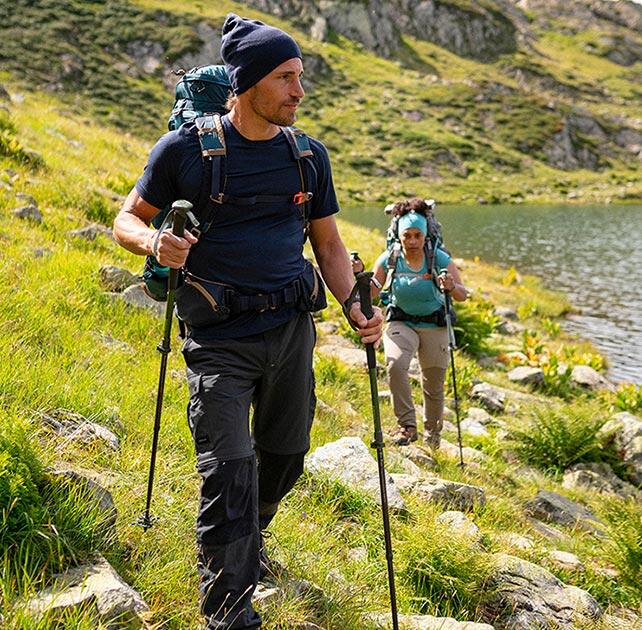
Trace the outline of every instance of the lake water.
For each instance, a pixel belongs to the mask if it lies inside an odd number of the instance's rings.
[[[473,258],[477,254],[483,261],[493,262],[541,277],[547,287],[564,291],[580,312],[568,317],[565,328],[593,341],[596,347],[609,358],[610,368],[609,376],[614,380],[642,383],[642,206],[520,206],[437,207],[437,215],[443,226],[444,240],[455,257]],[[384,234],[389,221],[380,207],[346,207],[341,212],[342,219],[370,227],[378,227]]]

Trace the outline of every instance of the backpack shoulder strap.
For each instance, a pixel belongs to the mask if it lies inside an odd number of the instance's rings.
[[[285,135],[289,143],[295,160],[313,156],[308,136],[300,128],[289,126],[280,128]]]
[[[386,264],[387,276],[381,291],[389,291],[393,281],[399,259],[401,255],[401,245],[399,241],[395,241],[390,249]]]

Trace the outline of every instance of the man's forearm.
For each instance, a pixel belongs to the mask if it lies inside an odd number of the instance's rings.
[[[148,225],[158,210],[143,200],[133,188],[114,221],[114,240],[120,245],[132,253],[140,255],[148,255],[152,253],[152,239],[156,231]]]
[[[339,302],[341,305],[347,299],[354,285],[354,280],[351,263],[347,252],[343,243],[339,238],[326,243],[321,247],[315,248],[315,256],[325,282],[328,288]]]

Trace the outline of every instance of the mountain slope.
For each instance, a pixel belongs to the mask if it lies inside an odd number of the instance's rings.
[[[592,201],[639,200],[642,123],[640,119],[642,51],[640,7],[629,2],[486,1],[434,0],[418,4],[406,1],[352,3],[336,0],[321,5],[307,0],[234,2],[223,1],[209,7],[196,0],[176,4],[167,0],[112,0],[89,3],[53,0],[0,2],[7,18],[0,47],[1,64],[26,89],[32,87],[54,91],[74,111],[88,111],[100,121],[151,140],[161,133],[172,101],[170,68],[217,62],[220,26],[228,10],[271,21],[291,31],[304,47],[307,92],[299,125],[325,142],[331,150],[338,188],[344,200],[379,201],[416,193],[451,202]]]

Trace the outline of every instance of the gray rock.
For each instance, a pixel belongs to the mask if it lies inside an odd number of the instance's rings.
[[[545,490],[539,490],[535,498],[527,503],[526,508],[527,512],[534,517],[545,521],[572,527],[577,526],[586,531],[598,534],[603,533],[603,525],[588,508],[559,494]]]
[[[28,204],[14,209],[12,212],[13,216],[18,218],[32,221],[36,223],[43,223],[43,218],[41,213],[37,206],[33,204]]]
[[[93,608],[104,623],[116,621],[127,624],[129,628],[142,628],[149,613],[149,606],[136,591],[126,584],[106,560],[101,556],[97,556],[94,564],[86,564],[76,567],[54,577],[54,586],[40,593],[28,602],[28,609],[33,616],[40,617],[46,612],[52,611],[54,615],[60,614],[61,618],[67,611],[88,607]]]
[[[347,558],[352,561],[356,563],[365,562],[368,558],[368,552],[366,547],[355,547],[357,548],[352,548],[348,550],[347,554]]]
[[[503,319],[516,321],[518,317],[516,310],[510,307],[502,306],[496,306],[494,310],[494,314]]]
[[[536,548],[533,539],[529,536],[521,535],[514,533],[507,533],[501,537],[504,544],[509,547],[522,551],[530,551]]]
[[[111,493],[105,488],[95,481],[87,477],[76,471],[69,469],[55,469],[51,474],[55,477],[65,478],[71,484],[79,487],[80,491],[88,497],[96,504],[101,515],[101,523],[106,528],[107,532],[111,537],[115,538],[116,532],[116,528],[117,511]]]
[[[577,365],[573,367],[570,378],[571,382],[577,385],[590,389],[606,389],[613,392],[615,388],[607,379],[594,369],[586,365]]]
[[[599,620],[603,613],[596,600],[586,592],[576,587],[566,585],[545,569],[525,560],[504,554],[495,554],[493,558],[494,567],[489,578],[488,589],[491,594],[483,605],[482,611],[485,619],[493,619],[500,627],[518,630],[529,630],[554,627],[571,628],[575,621],[589,622]]]
[[[29,206],[38,206],[36,199],[30,194],[22,192],[17,192],[15,195],[16,199],[23,204]]]
[[[605,463],[583,463],[575,465],[567,470],[564,474],[563,487],[570,489],[580,487],[590,489],[602,493],[609,493],[618,495],[625,498],[640,498],[641,494],[634,486],[624,481],[617,477],[610,466]]]
[[[471,398],[478,401],[487,409],[492,412],[500,412],[504,411],[506,400],[506,393],[499,388],[491,385],[488,383],[482,382],[473,386],[471,394]]]
[[[508,352],[504,355],[506,359],[509,363],[518,364],[524,365],[528,363],[528,358],[523,352],[519,351],[511,351],[513,352]]]
[[[431,457],[425,449],[419,446],[412,444],[408,445],[410,446],[404,447],[403,452],[404,455],[417,466],[429,469],[435,468],[436,464],[435,460]]]
[[[544,379],[544,373],[542,369],[528,366],[519,366],[507,373],[508,380],[524,385],[537,385],[543,383]]]
[[[458,511],[447,511],[436,517],[435,522],[445,526],[448,530],[457,536],[465,537],[477,543],[481,541],[482,535],[478,526],[462,512]]]
[[[454,618],[442,617],[436,617],[428,615],[409,615],[399,614],[398,619],[400,626],[403,630],[494,630],[493,626],[489,624],[455,620]],[[392,620],[391,613],[372,613],[367,616],[368,620],[375,623],[379,629],[380,628],[387,630],[392,627]]]
[[[120,293],[114,293],[112,294],[115,298],[120,299],[125,303],[130,306],[147,309],[160,316],[164,316],[166,311],[166,303],[162,302],[158,302],[149,297],[144,290],[142,284],[139,284],[130,286]]]
[[[481,462],[487,460],[487,455],[481,451],[471,447],[463,446],[462,451],[463,458],[465,463],[476,462]],[[448,441],[442,438],[439,452],[451,458],[456,458],[458,461],[460,457],[459,446]]]
[[[567,571],[582,572],[585,570],[585,566],[575,554],[559,550],[552,550],[549,554],[549,559],[556,567]]]
[[[485,409],[477,407],[470,407],[467,413],[466,420],[480,424],[485,426],[494,423],[494,419]]]
[[[315,326],[318,332],[324,335],[331,335],[336,333],[339,329],[339,324],[335,321],[322,321],[316,323]]]
[[[327,335],[320,340],[320,344],[317,348],[318,352],[327,356],[336,358],[348,365],[352,367],[363,368],[367,367],[366,353],[364,348],[358,348],[349,340],[339,335]]]
[[[120,446],[118,437],[112,431],[97,423],[92,422],[75,412],[63,409],[57,409],[46,413],[41,413],[40,417],[44,423],[48,425],[54,432],[66,441],[76,441],[83,444],[90,444],[98,440],[102,441],[113,450],[118,450]]]
[[[306,457],[305,463],[307,471],[316,475],[324,475],[345,485],[359,492],[365,493],[380,504],[381,502],[377,463],[366,446],[359,437],[345,437],[320,447]],[[397,510],[405,511],[406,506],[391,476],[387,474],[386,481],[388,500],[390,507]]]
[[[613,442],[620,457],[629,467],[629,478],[637,486],[642,486],[642,419],[627,412],[622,412],[614,415],[612,419],[605,424],[598,434],[605,443]]]
[[[439,478],[433,477],[428,479],[415,478],[404,480],[404,488],[411,491],[424,500],[438,503],[456,510],[469,511],[476,507],[485,505],[486,499],[484,490],[480,487]]]
[[[549,541],[556,543],[569,543],[572,539],[570,535],[564,532],[559,529],[546,524],[541,521],[534,518],[528,518],[528,521],[534,530]]]
[[[464,433],[475,436],[481,436],[486,437],[490,435],[488,431],[484,425],[479,422],[475,420],[470,418],[466,418],[460,423],[461,431]]]
[[[98,235],[104,235],[110,238],[112,237],[112,231],[110,228],[94,223],[82,228],[70,231],[69,233],[72,237],[76,237],[91,241],[95,240]]]
[[[52,254],[52,250],[45,248],[39,248],[41,247],[33,249],[33,254],[35,258],[44,258],[49,256]]]
[[[120,292],[130,286],[141,282],[141,279],[140,275],[134,274],[127,270],[113,265],[107,265],[100,268],[99,273],[102,285],[106,290],[111,291]]]
[[[518,335],[524,332],[526,328],[524,325],[518,322],[508,321],[501,321],[497,327],[497,331],[501,334],[506,335]]]

